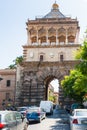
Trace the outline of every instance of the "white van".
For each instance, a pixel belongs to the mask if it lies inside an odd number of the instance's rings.
[[[43,109],[44,112],[45,110],[46,114],[53,114],[53,102],[52,101],[44,100],[46,101],[41,101],[40,104],[40,108]]]

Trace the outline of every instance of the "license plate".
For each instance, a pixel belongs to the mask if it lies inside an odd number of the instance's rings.
[[[83,120],[82,122],[83,124],[87,124],[87,120]],[[87,129],[86,128],[86,130],[87,130]]]

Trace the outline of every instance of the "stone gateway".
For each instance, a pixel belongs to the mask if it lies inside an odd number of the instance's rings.
[[[41,18],[36,17],[36,19],[34,20],[29,20],[26,22],[27,30],[27,44],[23,46],[23,61],[17,68],[17,75],[16,92],[16,96],[15,100],[17,105],[19,106],[30,105],[37,105],[39,104],[41,100],[47,100],[48,98],[48,85],[51,81],[55,79],[55,78],[59,80],[59,95],[58,102],[62,102],[64,103],[66,99],[64,97],[62,88],[60,83],[64,76],[69,74],[70,70],[74,68],[78,61],[74,59],[74,53],[80,46],[78,39],[79,41],[79,30],[80,30],[77,19],[72,19],[71,17],[67,17],[60,12],[58,4],[54,3],[50,12]]]

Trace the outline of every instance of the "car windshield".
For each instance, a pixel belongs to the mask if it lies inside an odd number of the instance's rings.
[[[30,112],[38,112],[40,109],[36,107],[32,107],[34,108],[30,108],[29,111]]]
[[[87,116],[87,111],[77,111],[76,114],[76,116]]]
[[[18,111],[23,111],[27,110],[27,108],[18,108]]]

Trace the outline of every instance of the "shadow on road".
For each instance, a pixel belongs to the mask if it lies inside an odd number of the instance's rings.
[[[55,125],[51,125],[50,128],[50,130],[70,130],[69,120],[69,116],[67,112],[65,110],[61,110],[57,109],[59,110],[54,110],[53,115],[49,116],[47,116],[47,118],[52,119],[53,118],[58,120],[56,122]]]

